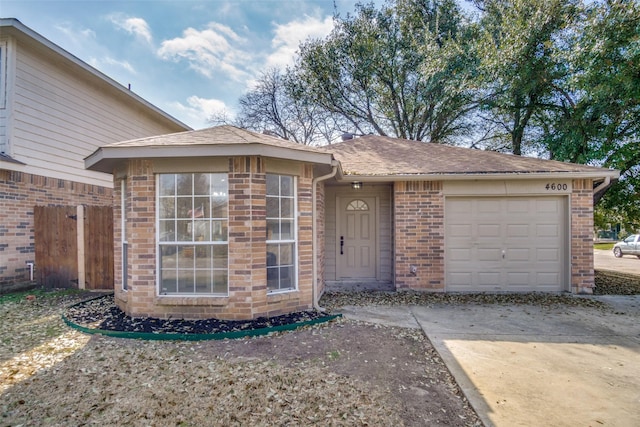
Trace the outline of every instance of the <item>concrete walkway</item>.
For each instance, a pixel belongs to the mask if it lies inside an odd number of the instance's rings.
[[[456,380],[486,426],[640,426],[640,296],[627,297],[599,297],[611,305],[611,310],[579,308],[550,308],[509,305],[450,305],[383,307],[343,307],[342,313],[348,318],[404,327],[422,328],[451,371]]]

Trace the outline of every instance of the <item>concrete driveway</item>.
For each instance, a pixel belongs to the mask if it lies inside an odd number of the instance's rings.
[[[626,297],[599,297],[612,306],[609,310],[564,307],[552,308],[512,305],[455,305],[380,307],[343,307],[344,317],[392,325],[422,328],[445,362],[480,417],[487,426],[638,426],[640,418],[640,296]]]
[[[621,258],[616,258],[613,254],[612,250],[600,250],[594,249],[594,268],[597,270],[607,270],[640,275],[640,259],[634,255],[625,255]]]

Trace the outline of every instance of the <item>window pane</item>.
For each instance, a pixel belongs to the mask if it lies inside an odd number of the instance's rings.
[[[192,218],[193,201],[191,197],[178,197],[177,199],[176,218]]]
[[[177,293],[194,293],[194,271],[190,269],[188,270],[178,270],[178,281],[177,288],[178,286]]]
[[[193,195],[210,195],[210,183],[209,185],[210,178],[210,174],[201,174],[197,173],[193,175],[194,189]]]
[[[159,217],[163,219],[166,218],[175,218],[175,198],[171,197],[165,197],[160,199],[159,208]]]
[[[179,195],[189,195],[189,196],[193,194],[193,186],[192,184],[193,178],[192,174],[177,174],[177,189],[176,194]]]
[[[279,177],[278,175],[274,175],[268,174],[266,178],[266,189],[267,195],[272,195],[277,196],[280,194],[279,187]]]
[[[282,198],[281,201],[281,217],[284,218],[294,218],[294,206],[293,199],[291,198]]]
[[[227,218],[227,201],[226,197],[219,197],[215,196],[217,197],[212,198],[212,209],[211,218]]]
[[[160,288],[160,293],[162,294],[171,293],[175,293],[177,290],[176,274],[176,270],[172,269],[161,269]]]
[[[268,244],[267,247],[267,266],[276,266],[278,265],[279,253],[279,245],[275,244]]]
[[[227,221],[212,221],[212,241],[227,241],[228,236]]]
[[[177,241],[192,241],[192,220],[177,220],[176,223],[176,227]]]
[[[280,209],[279,208],[279,201],[280,199],[276,197],[267,197],[266,200],[266,217],[269,218],[278,218]]]
[[[213,271],[211,270],[195,270],[195,293],[211,293],[212,289]]]
[[[175,222],[172,218],[172,220],[161,220],[159,224],[160,241],[175,241],[176,237],[175,230]]]
[[[283,240],[290,240],[294,238],[293,227],[293,220],[282,220],[281,222],[280,235],[280,239]]]
[[[289,289],[293,287],[293,266],[288,266],[284,267],[280,267],[280,284],[279,289]]]
[[[159,189],[158,194],[161,196],[171,196],[175,195],[175,174],[165,174],[160,176],[159,185]]]
[[[213,267],[212,262],[212,246],[199,245],[201,246],[196,246],[195,253],[195,267],[198,269],[210,269]]]
[[[213,270],[213,293],[225,294],[228,292],[227,270]]]
[[[292,265],[293,263],[293,247],[294,247],[293,243],[289,243],[291,244],[280,244],[280,254],[279,265]]]
[[[194,246],[183,246],[179,249],[178,256],[178,268],[194,268]]]
[[[293,196],[293,177],[289,176],[280,176],[281,182],[281,190],[280,192],[281,196]]]
[[[219,197],[225,199],[227,198],[227,179],[226,174],[212,174],[211,181],[211,185],[209,194],[214,197]]]
[[[201,220],[195,219],[192,225],[193,229],[193,237],[194,241],[210,241],[211,232],[210,227],[210,221],[205,219],[206,220]]]
[[[228,245],[213,245],[213,267],[217,269],[226,269],[228,264]]]
[[[279,224],[279,220],[267,220],[267,240],[280,240]]]

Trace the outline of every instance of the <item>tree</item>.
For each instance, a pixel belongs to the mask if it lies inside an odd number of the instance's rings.
[[[604,196],[600,208],[628,227],[640,227],[640,5],[635,1],[611,0],[592,5],[586,11],[585,17],[575,29],[573,42],[565,52],[565,61],[571,69],[571,75],[562,91],[557,110],[551,112],[549,122],[550,133],[546,135],[546,143],[555,159],[583,163],[588,163],[620,170],[621,178]]]
[[[480,118],[485,121],[486,139],[492,148],[519,155],[528,150],[527,141],[536,139],[534,121],[535,114],[546,111],[554,94],[556,82],[564,78],[567,70],[553,55],[556,44],[562,42],[563,33],[570,24],[575,13],[575,6],[571,0],[544,0],[533,2],[526,0],[487,0],[474,2],[483,12],[479,25],[479,34],[477,47],[480,60],[479,91]]]
[[[464,120],[473,107],[468,72],[474,68],[466,66],[469,57],[464,41],[466,34],[462,14],[453,0],[436,1],[399,0],[388,4],[378,10],[372,5],[357,4],[355,16],[336,17],[334,31],[325,39],[308,41],[302,45],[294,71],[297,83],[303,90],[298,91],[313,103],[350,124],[350,130],[360,134],[373,133],[417,140],[429,140],[433,142],[447,142],[464,131],[469,124]]]
[[[220,124],[227,123],[258,132],[262,132],[305,145],[328,143],[336,139],[340,132],[334,120],[320,107],[309,102],[303,97],[295,97],[294,93],[297,89],[291,80],[291,76],[276,69],[268,69],[259,76],[254,87],[239,98],[239,111],[235,118],[230,120],[226,115],[218,115],[209,119],[213,123]]]

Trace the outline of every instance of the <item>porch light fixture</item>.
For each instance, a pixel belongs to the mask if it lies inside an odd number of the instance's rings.
[[[362,182],[355,181],[351,183],[352,189],[357,190],[361,189],[363,184]]]

